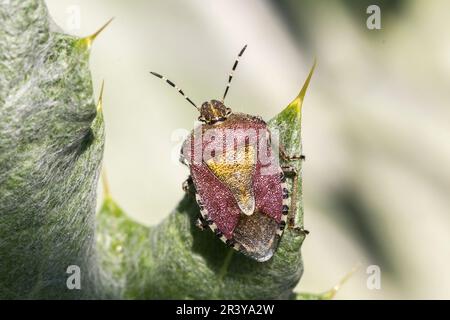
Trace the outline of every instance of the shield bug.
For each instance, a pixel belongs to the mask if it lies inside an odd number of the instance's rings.
[[[294,206],[296,194],[290,195],[286,182],[287,174],[296,179],[297,171],[292,167],[281,167],[278,162],[278,154],[286,160],[305,159],[302,155],[288,156],[281,145],[276,148],[272,141],[272,134],[267,125],[260,117],[241,113],[235,113],[224,104],[237,65],[247,46],[244,46],[233,65],[222,100],[213,100],[205,102],[199,107],[179,88],[174,83],[158,73],[150,72],[155,76],[165,81],[179,92],[191,104],[201,113],[198,120],[202,123],[196,127],[184,142],[181,151],[180,161],[189,167],[190,175],[183,185],[185,192],[195,188],[195,197],[201,213],[196,224],[201,229],[209,228],[227,245],[260,262],[266,261],[272,257],[278,246],[279,241],[286,227],[302,232],[306,231],[294,225]]]

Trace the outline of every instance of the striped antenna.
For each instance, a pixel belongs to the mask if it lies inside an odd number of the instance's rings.
[[[163,80],[176,89],[184,98],[198,110],[200,110],[199,109],[195,103],[187,96],[185,94],[182,89],[178,88],[172,81],[163,76],[159,74],[154,72],[149,72],[153,75]]]
[[[247,45],[245,45],[242,49],[238,55],[238,56],[235,61],[233,66],[232,69],[231,73],[229,74],[228,83],[226,87],[226,89],[223,97],[222,102],[224,101],[229,90],[233,76],[234,71],[235,71],[238,64],[239,60],[243,54],[247,47]]]

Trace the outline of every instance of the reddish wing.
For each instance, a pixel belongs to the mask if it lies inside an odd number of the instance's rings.
[[[202,214],[205,219],[213,221],[219,230],[227,239],[231,239],[233,235],[233,232],[238,222],[240,214],[240,210],[230,190],[215,177],[205,164],[200,165],[191,165],[191,173],[197,192],[200,197],[200,202]]]
[[[261,173],[262,166],[260,162],[258,162],[254,177],[253,184],[254,192],[256,200],[256,209],[262,212],[268,216],[274,219],[277,223],[281,222],[282,213],[283,199],[280,175],[281,171],[274,174],[267,175]]]

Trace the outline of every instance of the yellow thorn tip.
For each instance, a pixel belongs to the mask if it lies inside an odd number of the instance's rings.
[[[290,106],[294,107],[296,108],[298,113],[301,113],[302,106],[304,98],[306,94],[311,79],[317,64],[317,60],[315,59],[312,67],[306,80],[301,90],[296,98],[291,102]]]
[[[101,176],[102,180],[103,194],[104,198],[108,198],[111,196],[110,193],[110,189],[109,184],[105,167],[103,167],[102,170]]]
[[[103,109],[103,99],[104,85],[104,81],[103,79],[101,87],[98,101],[97,106],[97,112],[101,112]]]
[[[335,286],[328,291],[323,294],[323,297],[326,299],[333,299],[342,286],[360,269],[361,265],[361,263],[357,263]]]
[[[114,18],[112,18],[106,22],[103,26],[94,33],[93,34],[88,36],[81,39],[80,40],[82,44],[84,44],[87,49],[91,49],[89,48],[91,47],[93,42],[100,33],[112,22]]]

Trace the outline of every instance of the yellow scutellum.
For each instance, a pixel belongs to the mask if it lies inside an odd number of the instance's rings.
[[[251,146],[246,147],[240,147],[235,151],[228,152],[217,156],[206,161],[207,165],[217,178],[229,188],[243,213],[249,215],[253,214],[255,206],[255,199],[252,190],[252,176],[253,176],[256,164],[256,150]]]
[[[106,22],[103,26],[94,33],[93,34],[86,37],[82,38],[78,40],[78,44],[82,47],[88,50],[91,48],[93,42],[100,33],[111,23],[114,18],[112,18]]]
[[[315,58],[313,65],[305,82],[301,90],[296,98],[290,103],[286,109],[290,109],[294,111],[300,117],[301,117],[301,113],[303,101],[311,79],[315,69],[317,62]]]
[[[103,97],[104,85],[104,81],[103,79],[101,87],[98,101],[97,106],[97,113],[102,112],[103,108]]]

